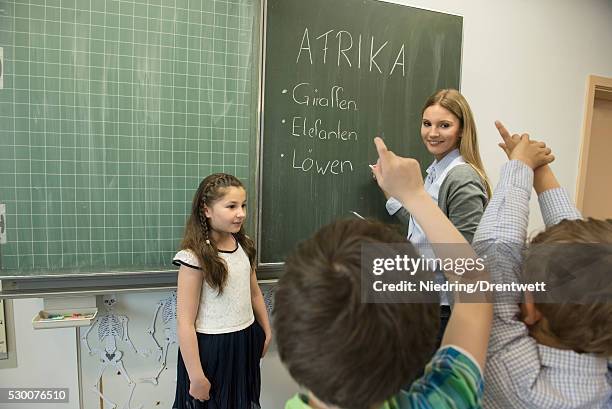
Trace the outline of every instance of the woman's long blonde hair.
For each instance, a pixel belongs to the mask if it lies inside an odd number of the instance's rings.
[[[442,89],[430,96],[427,100],[422,110],[422,115],[428,107],[435,105],[439,105],[454,114],[460,120],[461,136],[458,142],[458,146],[460,153],[466,162],[470,164],[479,175],[486,189],[487,195],[490,198],[492,194],[490,183],[483,166],[479,151],[476,126],[472,112],[466,100],[460,92],[454,89]]]

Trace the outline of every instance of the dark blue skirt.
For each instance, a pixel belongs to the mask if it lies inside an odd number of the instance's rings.
[[[220,334],[208,334],[196,333],[201,364],[205,375],[211,384],[210,395],[210,400],[202,402],[189,396],[190,380],[179,348],[177,371],[177,386],[173,409],[261,409],[259,404],[261,382],[260,367],[260,361],[266,334],[256,320],[251,326],[239,331]]]

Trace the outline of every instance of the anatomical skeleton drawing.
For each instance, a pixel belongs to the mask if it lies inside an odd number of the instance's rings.
[[[106,310],[105,314],[97,318],[81,337],[81,339],[90,355],[98,355],[100,362],[100,366],[96,378],[96,383],[91,388],[111,409],[115,409],[117,405],[101,392],[100,386],[104,373],[108,367],[112,367],[118,370],[129,386],[129,396],[123,407],[125,409],[134,409],[131,402],[136,384],[130,377],[125,368],[123,361],[123,352],[117,348],[117,342],[122,341],[128,344],[134,352],[140,355],[146,356],[146,354],[139,352],[134,345],[128,335],[128,317],[123,315],[116,314],[113,310],[114,306],[117,301],[115,295],[103,296],[104,306]],[[100,345],[104,349],[91,348],[88,341],[88,337],[90,333],[97,324],[98,327],[97,334]]]
[[[176,292],[172,292],[168,297],[159,301],[156,306],[152,321],[146,332],[152,337],[157,349],[157,359],[160,364],[155,375],[149,378],[143,379],[143,381],[150,382],[157,385],[161,372],[166,368],[168,351],[170,346],[177,343],[177,334],[176,330],[177,324],[176,319],[177,315],[176,313],[177,305]],[[160,310],[164,336],[163,346],[155,339],[156,324],[157,320]]]

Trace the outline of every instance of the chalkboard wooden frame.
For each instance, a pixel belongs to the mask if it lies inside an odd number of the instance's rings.
[[[422,144],[419,131],[422,104],[429,95],[439,88],[460,88],[463,24],[463,18],[459,16],[374,0],[269,0],[262,3],[262,66],[258,155],[258,213],[257,222],[258,270],[260,278],[277,277],[281,274],[284,258],[298,241],[306,238],[320,226],[336,218],[351,217],[349,210],[354,210],[366,216],[391,221],[384,209],[385,198],[372,181],[367,167],[376,157],[372,139],[376,134],[382,135],[390,147],[399,154],[413,156],[421,161],[424,169],[432,160]],[[313,198],[328,197],[332,210],[326,214],[311,213],[299,206]],[[318,147],[325,151],[311,154],[312,164],[301,167],[298,149],[289,150],[287,146],[295,146],[303,150]],[[309,98],[307,103],[295,98],[295,85],[304,84],[299,87],[308,88],[300,97]],[[332,26],[328,19],[332,20],[344,11],[351,17]],[[299,181],[310,190],[311,197],[305,194],[293,181]],[[288,145],[273,147],[281,137],[291,139]],[[354,182],[353,189],[338,192],[336,185],[344,186]],[[367,53],[370,59],[366,72],[361,71],[366,60],[362,55]],[[356,157],[341,157],[350,147]],[[383,60],[376,61],[378,54],[391,50]],[[324,140],[320,135],[325,123],[332,124],[325,129]],[[347,193],[358,192],[355,197],[343,198]],[[354,76],[348,71],[354,70],[358,63],[360,68]],[[348,168],[352,179],[341,175]],[[322,166],[317,165],[316,154],[320,155]],[[309,166],[310,173],[305,177],[301,174]],[[330,68],[329,61],[333,59],[337,68]],[[282,189],[295,193],[283,196]],[[346,48],[358,42],[359,48]],[[371,83],[373,88],[362,91]],[[350,117],[351,110],[359,113]],[[332,41],[338,42],[335,51]]]

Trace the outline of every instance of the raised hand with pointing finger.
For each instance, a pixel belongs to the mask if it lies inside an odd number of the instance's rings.
[[[423,194],[427,194],[424,188],[420,165],[415,159],[399,157],[389,150],[381,138],[377,137],[374,140],[379,157],[377,164],[371,168],[379,186],[390,195],[398,198]]]
[[[499,120],[494,123],[504,142],[498,144],[506,154],[510,160],[521,160],[534,170],[541,166],[549,164],[555,159],[551,152],[551,149],[547,147],[545,143],[540,141],[530,140],[529,134],[525,133],[519,136],[518,134],[511,134]]]
[[[503,142],[497,144],[506,154],[509,158],[511,153],[514,148],[520,141],[520,134],[511,134],[499,120],[495,121],[495,125],[499,133],[503,140]]]

